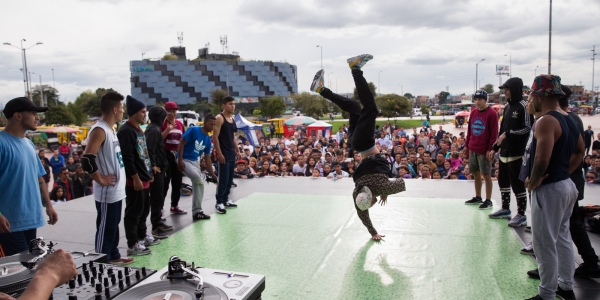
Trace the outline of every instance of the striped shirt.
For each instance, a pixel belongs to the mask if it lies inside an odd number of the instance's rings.
[[[116,175],[116,184],[113,186],[101,186],[95,180],[93,184],[94,192],[94,199],[99,202],[106,203],[113,203],[121,200],[126,197],[125,192],[126,176],[119,142],[117,138],[115,130],[102,120],[98,120],[95,125],[94,124],[90,130],[90,134],[97,128],[105,131],[105,140],[98,150],[96,161],[100,174],[104,176],[111,174]]]

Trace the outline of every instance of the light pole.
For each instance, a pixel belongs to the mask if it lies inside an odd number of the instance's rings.
[[[482,59],[477,63],[476,64],[476,72],[475,87],[476,85],[475,91],[477,91],[478,75],[478,64],[484,61],[486,59]]]
[[[534,73],[534,78],[537,77],[537,68],[540,66],[536,66]]]
[[[379,94],[381,95],[380,79],[380,75],[382,72],[383,71],[379,71],[378,76],[378,85],[377,89],[379,89]]]
[[[510,54],[506,54],[503,56],[509,56],[509,78],[512,78],[512,58]]]
[[[548,59],[548,73],[546,74],[551,74],[551,55],[552,35],[552,0],[550,0],[549,3],[549,40]]]
[[[55,82],[54,73],[54,69],[52,69],[52,72],[53,86],[56,91]]]
[[[2,44],[14,47],[22,51],[23,77],[24,81],[25,95],[26,97],[30,98],[30,90],[29,81],[27,73],[26,52],[26,50],[30,49],[35,46],[43,44],[44,43],[39,42],[32,46],[28,48],[24,48],[22,43],[27,41],[23,39],[19,42],[21,42],[21,47],[18,47],[6,42]]]
[[[31,73],[39,76],[40,84],[40,106],[46,106],[48,105],[44,105],[44,94],[42,82],[42,78],[40,74],[36,74],[35,72],[31,72]]]
[[[595,52],[595,45],[593,45],[593,49],[591,50],[593,53],[591,60],[593,61],[592,81],[592,101],[595,102],[595,106],[597,106],[597,102],[594,91],[594,84],[595,66],[595,56],[597,55]]]

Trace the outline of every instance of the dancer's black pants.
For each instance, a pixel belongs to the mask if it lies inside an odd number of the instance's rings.
[[[171,199],[171,207],[177,207],[180,199],[181,194],[182,179],[183,175],[177,168],[177,162],[174,156],[171,151],[166,151],[166,156],[169,166],[167,171],[166,169],[164,184],[164,195],[166,195],[169,189],[170,182],[172,186]]]
[[[503,199],[502,208],[505,209],[509,209],[510,201],[510,189],[511,187],[517,199],[518,213],[524,215],[526,209],[527,197],[526,189],[523,182],[519,179],[519,175],[523,160],[521,157],[519,159],[505,163],[501,161],[499,163],[498,186],[499,185],[501,192],[509,192],[507,196],[503,195],[503,197],[507,197],[507,199]]]

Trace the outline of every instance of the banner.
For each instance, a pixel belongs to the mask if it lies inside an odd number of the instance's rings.
[[[510,75],[510,67],[507,65],[496,65],[496,75]]]
[[[237,103],[258,103],[258,97],[234,97],[234,102]]]

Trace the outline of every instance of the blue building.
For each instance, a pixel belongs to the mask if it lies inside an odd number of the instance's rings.
[[[259,97],[276,96],[286,97],[298,92],[297,77],[297,66],[286,63],[251,61],[240,61],[236,59],[219,60],[219,56],[231,57],[233,55],[206,54],[206,50],[202,49],[199,56],[209,58],[192,61],[188,61],[184,58],[179,60],[138,60],[130,62],[131,80],[131,96],[149,105],[154,105],[157,101],[162,103],[172,101],[182,105],[195,103],[196,101],[209,100],[211,90],[219,89],[228,90],[230,95],[234,97],[238,103],[257,103]]]

